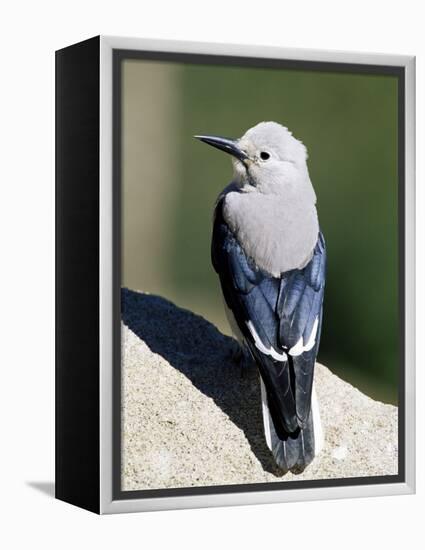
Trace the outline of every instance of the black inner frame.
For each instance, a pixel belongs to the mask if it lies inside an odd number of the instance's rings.
[[[113,312],[113,453],[113,477],[112,484],[114,500],[193,495],[239,493],[261,491],[288,490],[304,488],[352,486],[405,482],[405,71],[404,67],[396,66],[294,60],[198,54],[194,54],[114,49],[113,54]],[[399,319],[399,368],[398,391],[398,475],[294,481],[284,481],[244,484],[220,485],[196,487],[123,491],[121,487],[122,438],[121,429],[121,332],[120,328],[121,312],[121,188],[122,162],[121,156],[122,76],[122,62],[129,59],[176,62],[185,64],[226,65],[242,67],[274,68],[328,72],[385,75],[395,76],[398,80],[398,285]]]

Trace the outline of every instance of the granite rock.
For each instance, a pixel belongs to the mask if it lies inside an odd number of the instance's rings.
[[[233,360],[234,341],[221,333],[210,323],[198,315],[178,307],[161,297],[123,289],[122,294],[122,490],[129,490],[218,485],[390,475],[397,475],[397,407],[374,401],[321,365],[316,364],[315,381],[325,438],[324,449],[301,475],[289,474],[282,476],[276,467],[264,439],[258,374],[255,366],[247,364],[242,370]]]

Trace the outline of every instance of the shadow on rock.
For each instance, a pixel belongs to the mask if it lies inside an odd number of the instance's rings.
[[[235,344],[233,339],[222,334],[211,323],[187,310],[182,309],[162,297],[140,293],[122,288],[121,299],[121,308],[122,320],[127,327],[149,346],[152,352],[160,355],[189,379],[198,390],[214,400],[215,404],[244,432],[253,452],[261,463],[264,470],[279,476],[271,454],[264,440],[260,387],[257,370],[253,364],[245,367],[242,374],[240,367],[231,359]]]

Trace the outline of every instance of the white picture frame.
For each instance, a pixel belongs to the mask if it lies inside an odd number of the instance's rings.
[[[356,497],[410,494],[415,491],[415,295],[414,285],[415,247],[415,58],[411,56],[263,47],[256,45],[240,45],[185,42],[101,36],[96,38],[99,50],[99,58],[93,61],[94,67],[98,63],[99,76],[98,227],[98,289],[99,293],[98,312],[98,365],[91,364],[90,368],[97,369],[99,414],[90,430],[95,430],[98,424],[98,454],[94,471],[99,473],[99,479],[89,505],[84,494],[78,500],[67,487],[75,477],[76,471],[67,473],[62,460],[56,474],[71,481],[60,481],[57,497],[80,505],[102,514],[202,507],[285,502]],[[114,456],[116,444],[116,421],[114,409],[114,362],[117,358],[114,348],[114,333],[116,329],[117,305],[114,290],[114,233],[113,222],[117,199],[114,187],[114,130],[113,117],[114,57],[119,52],[157,52],[161,54],[178,54],[204,56],[220,56],[221,60],[228,58],[286,61],[294,63],[318,63],[334,65],[367,66],[397,68],[403,76],[404,174],[404,273],[404,396],[403,409],[400,413],[402,435],[404,442],[403,474],[397,482],[389,483],[335,484],[322,480],[314,486],[276,489],[260,488],[245,490],[228,488],[225,492],[186,490],[172,496],[158,489],[157,495],[140,498],[132,495],[128,499],[122,492],[118,494],[114,485]],[[59,429],[69,426],[71,411],[66,412],[62,406],[59,415]],[[64,442],[57,450],[59,458],[71,452]],[[58,379],[60,388],[64,369],[59,355]],[[79,413],[75,413],[75,431],[82,429],[78,421]],[[63,184],[60,175],[57,181],[59,187]],[[78,392],[77,386],[66,391]],[[64,61],[60,70],[67,70]],[[90,399],[89,394],[84,394],[83,399]],[[64,282],[62,292],[68,291]],[[58,276],[66,278],[62,271]],[[60,123],[57,132],[62,132]]]

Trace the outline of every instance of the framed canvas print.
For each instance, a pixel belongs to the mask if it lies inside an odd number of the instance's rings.
[[[408,493],[415,488],[414,345],[414,57],[146,40],[99,36],[57,51],[56,61],[56,497],[98,513],[106,513]]]

